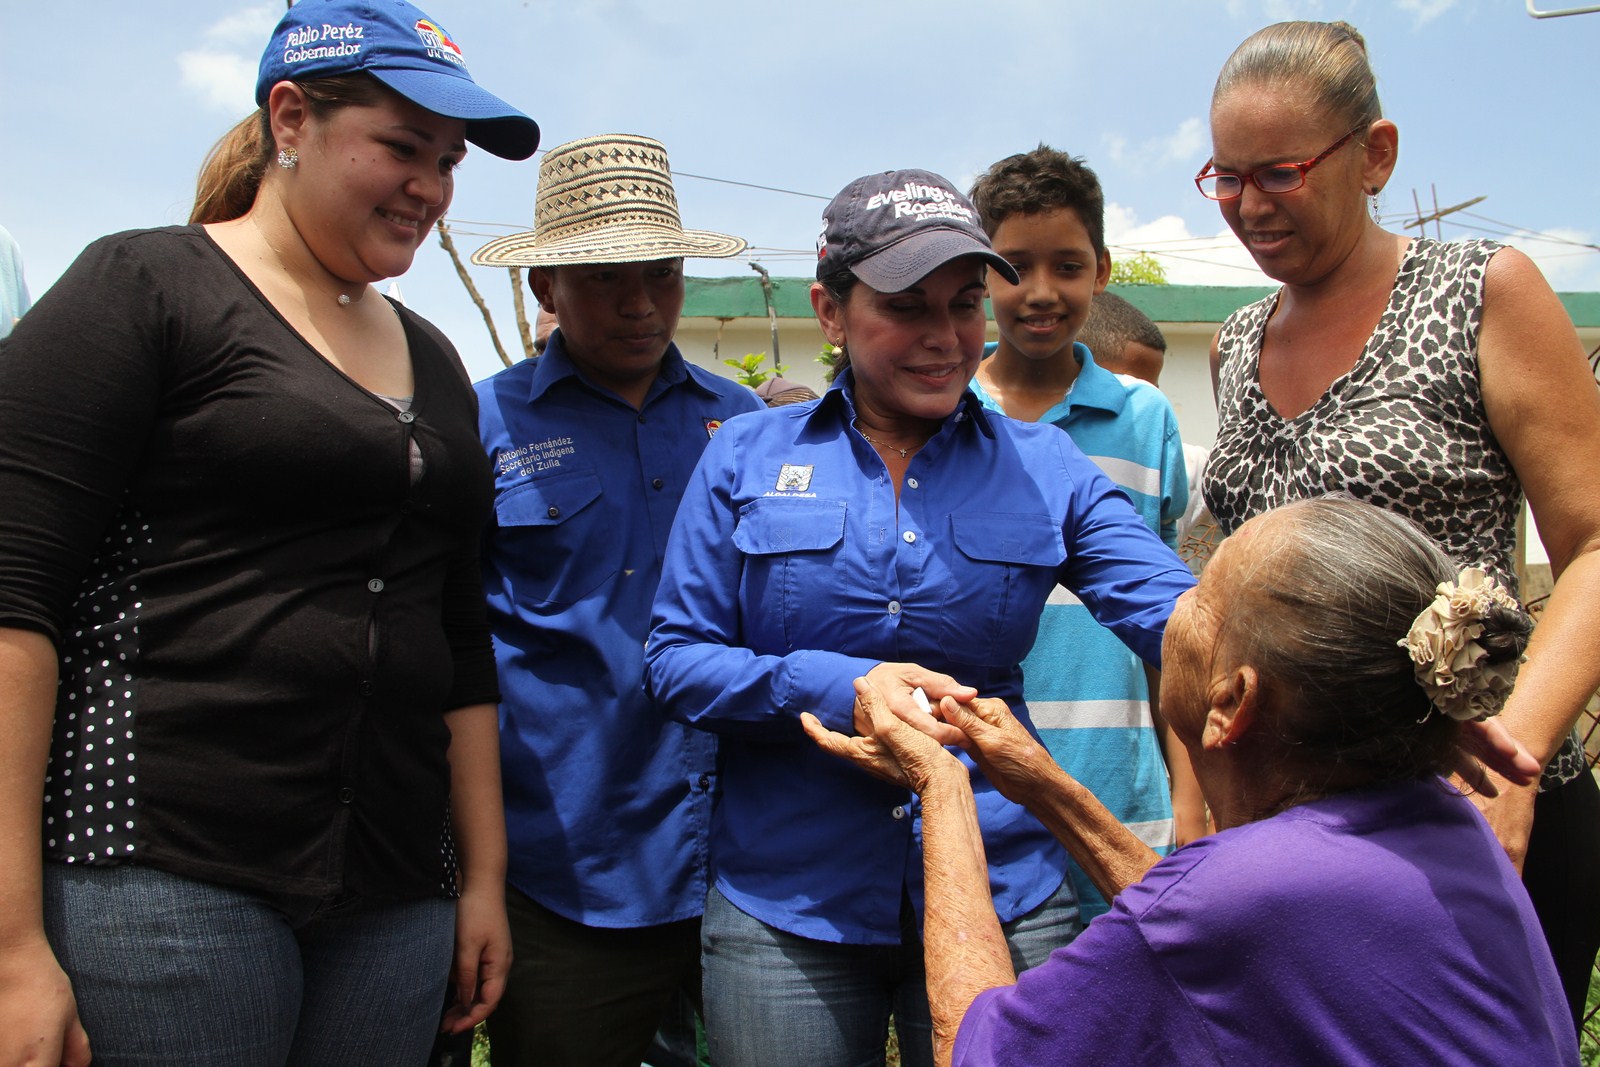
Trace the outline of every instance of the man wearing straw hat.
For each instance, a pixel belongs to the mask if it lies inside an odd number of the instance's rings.
[[[672,340],[684,299],[682,257],[729,257],[747,247],[739,238],[682,228],[663,145],[645,137],[610,135],[579,140],[550,150],[541,164],[533,231],[492,241],[472,257],[478,264],[529,267],[532,292],[559,321],[542,354],[478,384],[482,436],[496,475],[496,521],[486,540],[484,570],[501,684],[501,751],[510,854],[507,898],[516,955],[504,999],[489,1025],[495,1064],[638,1065],[666,1008],[678,991],[699,998],[699,919],[705,899],[706,836],[715,771],[714,741],[655,712],[643,691],[643,651],[664,548],[681,495],[705,444],[726,418],[762,407],[748,389],[686,363]]]

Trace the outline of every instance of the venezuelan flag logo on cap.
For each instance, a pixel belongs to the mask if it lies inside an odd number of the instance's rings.
[[[445,59],[464,65],[464,56],[459,47],[441,27],[427,19],[418,19],[414,27],[427,49],[440,51]]]

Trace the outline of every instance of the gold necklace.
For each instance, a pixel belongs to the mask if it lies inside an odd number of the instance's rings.
[[[902,459],[908,458],[911,451],[921,447],[920,444],[903,449],[891,444],[876,441],[868,435],[861,427],[858,419],[852,419],[852,425],[864,440],[876,447],[889,449],[898,453]]]

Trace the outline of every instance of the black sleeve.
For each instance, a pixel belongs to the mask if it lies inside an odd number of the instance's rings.
[[[496,668],[489,628],[479,556],[479,544],[475,541],[459,554],[446,578],[443,607],[443,624],[451,648],[454,667],[453,685],[445,708],[450,710],[485,703],[498,703],[500,699]]]
[[[138,471],[161,395],[162,362],[166,344],[162,289],[125,235],[114,235],[91,244],[0,345],[0,598],[0,624],[36,630],[58,640],[62,623],[110,520]]]
[[[445,581],[441,620],[452,651],[454,671],[452,689],[445,707],[450,710],[487,703],[499,703],[500,697],[480,563],[481,537],[475,537],[454,558]],[[432,322],[396,303],[397,309],[437,351],[438,360],[446,367],[453,387],[459,387],[468,405],[468,432],[459,447],[472,450],[482,468],[481,477],[489,479],[489,460],[482,450],[477,431],[477,396],[456,348]],[[483,518],[487,523],[489,514],[486,506]]]

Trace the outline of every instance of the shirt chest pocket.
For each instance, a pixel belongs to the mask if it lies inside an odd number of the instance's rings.
[[[845,501],[773,497],[756,499],[741,507],[733,534],[733,544],[745,559],[740,591],[745,639],[749,646],[763,652],[831,647],[823,641],[829,626],[817,592],[837,580],[837,557],[844,540],[846,509]]]
[[[952,662],[1004,667],[1018,665],[1034,641],[1043,607],[1067,555],[1060,524],[1043,515],[983,513],[951,514],[951,536],[956,550],[950,561],[951,573],[940,621],[940,645]]]
[[[623,543],[621,523],[608,515],[601,481],[594,471],[576,471],[516,486],[497,496],[495,507],[500,534],[494,541],[498,567],[508,578],[517,599],[543,603],[572,603],[586,596],[619,570]]]

